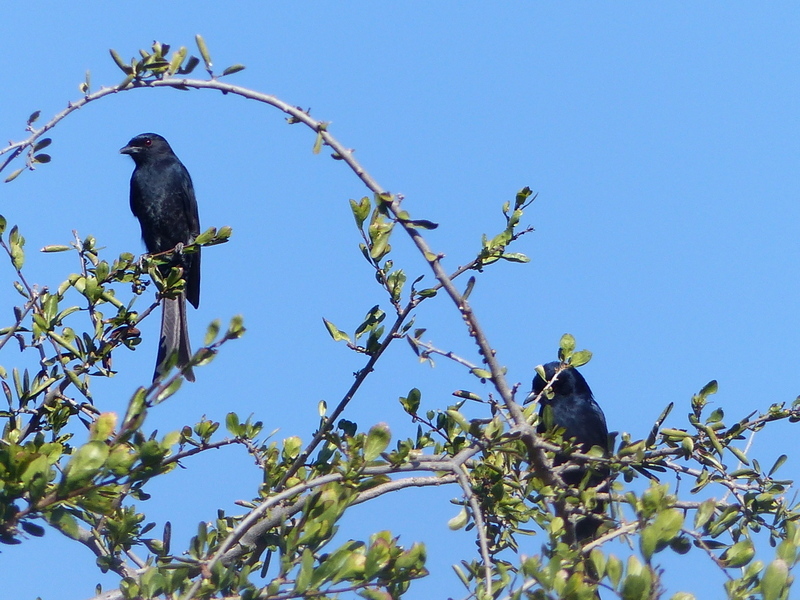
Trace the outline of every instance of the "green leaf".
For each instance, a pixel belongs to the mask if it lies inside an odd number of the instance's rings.
[[[370,588],[365,588],[357,591],[358,595],[368,600],[393,600],[394,596],[393,596],[387,591],[382,589]]]
[[[787,562],[787,564],[794,565],[796,561],[798,548],[792,539],[784,539],[778,546],[776,553],[776,558],[779,558]],[[790,538],[792,535],[790,532],[789,534]]]
[[[177,73],[186,57],[188,50],[186,47],[182,46],[179,50],[175,51],[170,61],[168,72],[171,74]]]
[[[523,206],[528,199],[532,194],[530,187],[526,186],[517,192],[515,199],[515,209],[518,209]]]
[[[647,600],[651,598],[652,579],[649,570],[643,569],[640,573],[630,574],[626,577],[622,587],[622,600]]]
[[[8,183],[12,181],[18,177],[25,169],[24,168],[19,168],[14,171],[5,179],[5,183]]]
[[[382,231],[377,232],[374,237],[372,245],[370,249],[370,256],[375,262],[379,261],[387,255],[391,251],[391,247],[389,243],[390,235],[390,231]]]
[[[668,545],[671,540],[679,533],[683,524],[683,512],[677,509],[668,509],[660,512],[655,519],[653,523],[647,526],[641,533],[640,545],[643,554],[648,561],[654,553],[659,551]]]
[[[467,301],[472,292],[476,283],[476,279],[473,275],[468,281],[465,289],[462,295],[462,300]]]
[[[371,428],[368,433],[364,449],[364,454],[365,460],[370,461],[376,460],[387,447],[391,439],[391,434],[388,425],[384,423],[379,423]]]
[[[173,395],[179,390],[182,385],[184,380],[182,377],[178,377],[168,385],[165,389],[160,392],[156,398],[156,404],[164,401]]]
[[[15,224],[11,229],[9,233],[9,240],[10,252],[13,266],[17,270],[21,270],[24,264],[24,252],[23,247],[25,243],[25,239],[21,234],[20,236],[18,228]]]
[[[414,415],[417,413],[421,400],[421,394],[420,390],[416,388],[412,388],[409,392],[407,397],[400,397],[400,402],[404,410],[409,414]]]
[[[724,412],[722,408],[716,408],[711,414],[708,418],[706,422],[709,423],[714,423],[721,422],[724,417]]]
[[[197,66],[200,62],[198,58],[194,56],[190,56],[190,57],[185,66],[181,67],[178,71],[179,74],[190,74]]]
[[[296,436],[287,437],[283,442],[284,446],[282,452],[282,458],[287,461],[294,460],[300,453],[302,442],[300,438]]]
[[[445,412],[450,418],[462,428],[462,430],[467,431],[470,429],[470,423],[467,419],[462,413],[457,410],[453,409],[447,409]]]
[[[51,253],[67,251],[71,249],[69,246],[61,245],[47,245],[42,248],[40,252]]]
[[[467,524],[468,520],[468,513],[466,507],[463,507],[459,513],[448,521],[448,527],[452,530],[457,530],[463,528]]]
[[[210,71],[213,65],[210,54],[204,39],[200,34],[196,34],[195,38],[199,51],[205,63],[206,69]]]
[[[241,435],[241,431],[240,422],[239,418],[237,414],[233,412],[229,412],[226,416],[226,427],[229,432],[233,435],[237,437]]]
[[[102,441],[95,441],[91,441],[77,449],[64,469],[64,473],[63,484],[69,488],[73,488],[95,477],[103,466],[109,455],[109,448],[107,444]]]
[[[397,569],[408,570],[419,570],[423,569],[426,558],[426,549],[424,544],[415,542],[410,549],[399,556],[395,562],[395,566]]]
[[[27,533],[35,537],[42,537],[45,532],[44,528],[37,524],[27,521],[23,521],[21,524],[22,529]]]
[[[700,390],[699,395],[704,398],[709,395],[717,393],[718,389],[718,384],[716,380],[713,380],[708,383]]]
[[[484,437],[489,440],[493,440],[496,439],[503,433],[504,429],[503,421],[498,417],[500,416],[495,416],[486,426],[484,433]]]
[[[491,380],[492,378],[491,372],[485,369],[479,368],[473,368],[470,372],[474,375],[482,379]]]
[[[244,334],[246,330],[243,324],[243,317],[240,315],[235,315],[231,320],[229,325],[228,330],[225,335],[225,339],[236,339],[240,338]]]
[[[717,436],[715,431],[709,427],[702,425],[698,424],[697,427],[706,434],[708,438],[718,455],[721,457],[723,456],[723,448]]]
[[[748,465],[751,463],[743,451],[731,445],[726,448],[733,453],[742,464]],[[785,454],[784,457],[785,459]]]
[[[712,497],[700,504],[695,514],[694,525],[695,529],[700,529],[704,527],[714,513],[716,502]]]
[[[480,402],[482,401],[482,397],[473,392],[466,390],[457,390],[452,393],[452,395],[457,397]]]
[[[322,131],[318,131],[315,140],[312,150],[313,154],[320,154],[323,144],[323,136]]]
[[[582,366],[586,364],[591,360],[592,356],[592,352],[588,350],[582,350],[572,354],[569,361],[569,364],[574,367],[578,367]]]
[[[403,270],[396,270],[389,274],[386,280],[386,286],[391,295],[393,301],[396,302],[400,299],[402,292],[403,286],[408,279]]]
[[[771,477],[786,461],[788,457],[783,453],[775,462],[771,469],[769,471],[767,475]]]
[[[350,337],[344,332],[337,328],[334,324],[323,318],[323,321],[329,333],[335,342],[342,341],[351,342]]]
[[[313,567],[315,562],[313,552],[308,548],[304,548],[301,560],[301,566],[296,578],[294,588],[295,592],[302,593],[308,590],[312,575],[314,571]]]
[[[235,64],[228,67],[223,71],[222,76],[230,75],[241,71],[245,69],[245,66],[241,64]]]
[[[778,600],[783,594],[788,584],[789,570],[787,563],[780,559],[776,559],[767,566],[762,577],[760,585],[761,592],[763,596],[763,600]]]
[[[131,66],[126,63],[117,52],[113,49],[109,49],[110,54],[115,63],[125,74],[129,76],[133,74],[133,70]]]
[[[604,553],[598,548],[593,548],[590,554],[590,560],[591,560],[598,577],[601,579],[604,577],[607,563],[607,559]]]
[[[614,555],[609,555],[606,570],[613,587],[617,587],[621,579],[623,568],[622,561]]]
[[[401,222],[409,227],[416,228],[431,230],[438,228],[439,224],[428,220],[422,219],[405,219]]]
[[[123,423],[123,428],[130,430],[137,428],[144,419],[146,412],[146,389],[141,387],[136,390],[129,403]]]
[[[105,412],[100,415],[90,428],[90,436],[92,440],[101,441],[107,440],[113,432],[117,421],[117,414],[113,412]]]
[[[349,200],[352,211],[359,230],[361,228],[369,215],[371,208],[371,206],[369,198],[365,196],[358,202],[352,199]]]
[[[503,253],[501,256],[502,259],[512,262],[521,263],[526,263],[530,262],[530,258],[526,255],[522,253]]]
[[[741,567],[746,565],[752,560],[755,555],[755,549],[750,539],[745,539],[736,543],[723,552],[720,558],[724,562],[726,567],[733,568]]]
[[[562,358],[561,355],[563,353],[565,359],[575,351],[576,343],[575,339],[570,333],[566,333],[561,337],[559,345],[560,347],[559,354],[559,358]]]
[[[221,327],[221,322],[217,319],[216,319],[210,323],[207,329],[204,339],[204,345],[208,346],[216,339],[219,334]]]
[[[353,422],[346,419],[340,419],[337,425],[339,429],[341,429],[346,436],[351,437],[355,436],[357,431],[357,423]]]
[[[215,227],[212,227],[196,236],[193,243],[201,245],[209,242],[216,237],[217,231]]]
[[[45,512],[45,517],[50,524],[64,534],[69,537],[77,540],[81,538],[81,532],[77,521],[75,517],[60,506],[48,514]]]

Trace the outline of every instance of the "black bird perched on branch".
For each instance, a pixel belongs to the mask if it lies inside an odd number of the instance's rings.
[[[540,417],[539,432],[544,433],[547,429],[548,411],[551,415],[553,426],[564,429],[563,439],[568,440],[573,439],[576,447],[584,454],[593,446],[599,446],[606,454],[610,452],[606,420],[602,410],[595,400],[589,387],[582,375],[574,368],[558,362],[543,365],[546,381],[537,373],[533,380],[532,391],[526,400],[528,402],[537,398],[540,403]],[[580,540],[593,537],[602,521],[593,517],[585,517],[576,523],[576,537]],[[579,487],[587,472],[587,467],[565,471],[561,477],[567,485]],[[597,487],[608,478],[608,469],[596,465],[587,482],[587,487]],[[569,461],[569,455],[559,454],[553,463],[557,466]],[[601,513],[605,511],[604,503],[598,503],[596,512]],[[545,389],[549,382],[552,395],[549,399]]]
[[[143,133],[133,138],[120,152],[131,156],[136,164],[130,182],[130,208],[140,222],[143,241],[149,254],[161,254],[177,248],[170,265],[161,266],[161,273],[166,276],[174,265],[182,268],[185,281],[185,289],[178,298],[163,298],[160,340],[154,379],[165,372],[164,362],[176,351],[178,356],[177,367],[183,367],[188,364],[192,355],[189,343],[186,313],[186,299],[197,309],[199,305],[200,277],[200,251],[187,255],[181,252],[182,247],[192,243],[200,231],[198,209],[191,177],[168,143],[162,136],[152,133]],[[187,380],[195,381],[191,369],[187,369],[184,374]]]

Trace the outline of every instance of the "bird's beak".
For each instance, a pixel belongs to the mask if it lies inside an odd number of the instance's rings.
[[[118,150],[122,154],[126,154],[131,155],[138,151],[138,148],[128,145]]]

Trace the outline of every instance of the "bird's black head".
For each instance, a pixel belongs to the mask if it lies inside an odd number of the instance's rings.
[[[550,388],[552,390],[555,397],[564,397],[571,396],[591,398],[592,394],[590,389],[587,383],[583,377],[575,368],[567,366],[561,370]],[[562,365],[558,362],[553,362],[543,365],[546,380],[537,373],[533,380],[532,389],[527,401],[531,401],[543,391],[548,382],[552,381],[556,374],[557,369]],[[548,399],[544,397],[540,400],[546,404]]]
[[[143,163],[158,155],[169,154],[173,153],[169,144],[166,139],[159,135],[154,133],[144,133],[136,136],[130,140],[126,146],[120,149],[120,153],[130,155],[137,164]]]

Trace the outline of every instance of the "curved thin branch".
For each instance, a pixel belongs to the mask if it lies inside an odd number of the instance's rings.
[[[485,520],[480,505],[474,493],[470,483],[468,473],[462,464],[456,471],[455,475],[468,503],[470,507],[477,531],[479,546],[483,563],[485,586],[485,597],[492,597],[492,577],[493,563],[489,551]]]
[[[225,557],[231,557],[229,553],[238,544],[244,540],[249,531],[259,525],[262,533],[267,530],[261,524],[264,517],[274,508],[278,507],[282,520],[303,509],[307,495],[292,504],[292,513],[280,505],[293,497],[325,484],[343,480],[346,475],[336,473],[321,476],[296,485],[268,498],[251,511],[233,530],[223,541],[205,565],[205,572],[212,572],[213,566]],[[456,458],[436,461],[413,462],[397,466],[387,465],[370,466],[363,469],[364,475],[376,475],[415,471],[449,472],[454,473],[459,471],[464,461],[478,450],[477,448],[468,448],[459,453]],[[202,578],[198,578],[183,596],[183,600],[190,600],[195,597],[202,584]],[[431,478],[424,478],[425,485],[431,485]],[[269,521],[277,525],[280,521],[275,522],[275,514]],[[383,493],[387,493],[391,488],[387,487]],[[252,539],[254,545],[257,539]]]

